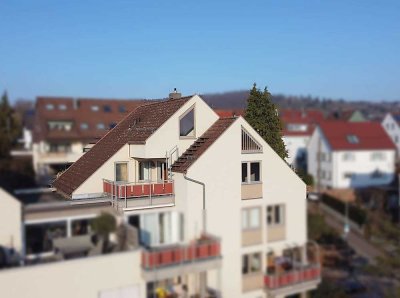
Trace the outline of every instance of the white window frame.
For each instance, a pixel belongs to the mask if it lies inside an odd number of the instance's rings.
[[[266,207],[266,221],[267,227],[282,226],[286,225],[285,224],[286,218],[286,205],[282,203],[278,204],[268,205]],[[279,213],[280,221],[278,222],[276,222],[275,214],[276,210],[276,208],[279,208]],[[269,208],[272,208],[271,221],[271,223],[270,224],[268,218],[269,216]]]
[[[261,229],[261,222],[262,214],[262,210],[260,206],[256,206],[258,207],[247,207],[242,209],[242,231],[251,230],[256,230]],[[253,212],[256,211],[258,212],[258,221],[257,226],[252,226],[252,219],[251,221],[252,212]]]
[[[251,161],[242,161],[241,163],[241,167],[240,171],[241,175],[242,176],[242,164],[247,164],[247,181],[242,182],[242,177],[241,178],[241,183],[244,184],[257,184],[262,183],[262,161],[260,160],[253,160]],[[259,181],[250,181],[251,171],[251,163],[259,163]]]
[[[195,104],[194,104],[179,117],[178,128],[178,133],[179,139],[192,139],[196,138],[196,113]],[[185,116],[191,112],[192,110],[194,114],[193,119],[193,124],[194,128],[193,131],[193,135],[187,136],[181,136],[180,132],[181,128],[181,121]]]
[[[242,261],[241,259],[242,265],[242,272],[241,272],[243,276],[246,276],[259,273],[262,272],[263,268],[263,261],[262,252],[260,251],[255,251],[257,252],[253,252],[245,254],[242,255]],[[259,256],[259,268],[255,270],[252,270],[252,262],[253,258],[257,255]],[[247,264],[248,272],[244,273],[243,271],[245,259],[246,258],[248,263]]]

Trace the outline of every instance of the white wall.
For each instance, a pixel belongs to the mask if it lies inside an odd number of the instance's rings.
[[[223,262],[220,274],[222,292],[223,297],[238,297],[242,291],[242,283],[241,260],[243,254],[253,252],[261,252],[263,261],[262,269],[266,269],[266,254],[271,248],[279,255],[282,249],[294,244],[303,245],[306,241],[306,191],[304,183],[298,177],[287,165],[243,119],[239,118],[188,170],[188,176],[206,183],[207,227],[210,233],[222,238],[222,248]],[[243,207],[258,206],[262,209],[263,244],[258,245],[242,247],[241,236],[241,212]],[[263,189],[263,199],[241,200],[241,161],[253,161],[261,161]],[[284,203],[286,207],[286,240],[267,244],[266,225],[266,209],[268,205]],[[189,237],[197,236],[201,230],[202,222],[201,214],[202,202],[202,187],[188,181],[187,188],[187,198],[188,202],[186,215],[189,223],[187,227]],[[241,124],[263,146],[263,154],[241,154]],[[265,295],[263,290],[242,294],[247,297],[261,297]],[[210,284],[218,282],[218,276],[210,276],[209,280]]]
[[[0,230],[0,245],[7,247],[11,247],[15,249],[20,252],[22,248],[22,206],[20,202],[14,197],[10,194],[1,188],[0,189],[0,218],[2,223]],[[1,292],[1,285],[0,290]]]
[[[392,117],[394,116],[390,113],[386,115],[381,124],[386,132],[392,140],[395,145],[396,145],[398,154],[400,151],[400,127],[396,120]]]
[[[101,292],[105,291],[122,289],[129,287],[138,287],[140,296],[134,298],[145,297],[146,285],[141,276],[140,258],[141,258],[140,250],[128,252],[106,255],[40,265],[4,270],[0,271],[0,297],[13,297],[20,298],[24,297],[35,298],[51,298],[55,297],[60,298],[98,298]]]
[[[288,157],[286,160],[290,165],[296,166],[296,159],[298,155],[302,152],[306,152],[307,150],[307,146],[310,139],[310,136],[283,136],[282,138],[285,144],[286,148],[288,152]]]

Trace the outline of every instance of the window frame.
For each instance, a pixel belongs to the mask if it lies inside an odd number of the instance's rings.
[[[278,203],[280,204],[276,204],[268,205],[266,207],[266,220],[267,228],[269,227],[284,226],[286,222],[286,204],[282,203]],[[279,222],[276,221],[276,211],[278,207],[279,209]],[[270,211],[269,213],[269,208],[271,208],[271,224],[269,221]]]
[[[242,231],[257,230],[261,229],[262,222],[261,217],[262,219],[262,210],[261,206],[251,206],[253,207],[248,207],[242,208],[241,213],[241,220],[242,218],[241,224],[242,222],[241,227]],[[254,228],[251,224],[251,213],[256,210],[258,211],[258,225],[255,227]],[[244,217],[246,220],[246,224],[244,227]]]
[[[251,161],[242,161],[241,164],[241,176],[242,176],[241,180],[241,184],[258,184],[262,183],[262,161],[260,160],[253,160]],[[251,181],[251,164],[254,163],[258,163],[259,165],[259,180],[257,181]],[[247,164],[247,177],[246,181],[243,181],[242,170],[243,172],[243,164]]]
[[[252,252],[243,254],[241,259],[242,271],[242,276],[247,276],[249,275],[262,273],[263,267],[262,252],[260,251],[256,251],[258,252]],[[253,259],[257,259],[258,257],[259,261],[259,265],[258,266],[259,268],[254,270],[252,265]],[[244,269],[247,268],[246,270]]]
[[[194,104],[183,113],[179,118],[178,127],[178,131],[179,139],[195,139],[196,137],[196,113],[195,104]],[[184,117],[188,115],[188,114],[193,111],[193,128],[193,135],[182,136],[181,133],[181,122]]]
[[[129,162],[127,161],[116,161],[118,162],[114,162],[114,181],[116,182],[129,182]],[[117,181],[117,165],[121,165],[119,164],[125,164],[126,166],[126,180],[119,180]]]

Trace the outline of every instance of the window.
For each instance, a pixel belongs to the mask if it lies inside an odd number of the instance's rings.
[[[128,180],[128,163],[126,162],[122,162],[124,163],[116,163],[115,166],[115,181],[120,181],[127,182]]]
[[[50,143],[49,146],[49,152],[54,153],[66,153],[71,152],[71,144],[65,143]]]
[[[396,144],[400,141],[399,140],[398,136],[394,136],[394,141]]]
[[[258,207],[254,208],[246,208],[242,210],[242,228],[243,230],[250,229],[256,229],[260,228],[260,217],[261,209]]]
[[[72,227],[72,236],[85,235],[89,234],[91,230],[90,225],[90,220],[88,219],[77,219],[79,220],[75,220],[71,221]]]
[[[243,162],[242,165],[242,183],[256,183],[261,181],[261,177],[260,162]]]
[[[354,174],[350,172],[346,172],[345,174],[344,172],[344,178],[346,179],[350,179],[354,177]]]
[[[149,161],[142,161],[140,162],[139,163],[139,180],[142,181],[146,181],[150,180],[150,172],[151,166]]]
[[[99,111],[99,106],[95,105],[92,105],[91,108],[91,110],[96,112]]]
[[[120,106],[119,107],[119,112],[121,113],[125,113],[126,111],[126,107],[122,105]]]
[[[166,163],[164,162],[157,162],[157,180],[160,181],[167,180],[168,178]]]
[[[286,126],[288,131],[293,131],[294,133],[294,131],[298,132],[302,131],[304,131],[302,132],[307,131],[308,127],[307,124],[297,124],[291,123],[293,124],[289,124]]]
[[[66,110],[67,108],[68,107],[64,104],[61,104],[58,106],[59,110]]]
[[[113,112],[112,111],[112,110],[110,106],[108,105],[104,105],[103,107],[103,111],[107,113]]]
[[[385,154],[382,152],[373,152],[371,155],[371,160],[375,161],[384,160],[385,160]]]
[[[117,125],[115,122],[111,122],[113,123],[110,123],[109,128],[112,129]]]
[[[195,135],[195,129],[194,112],[194,108],[193,108],[183,116],[180,119],[180,136],[183,137],[194,137]]]
[[[351,144],[358,144],[359,142],[359,140],[357,136],[355,135],[347,135],[347,141]]]
[[[257,252],[259,253],[256,253],[246,254],[242,256],[242,274],[245,275],[258,272],[261,272],[261,253]]]
[[[242,138],[241,143],[241,147],[242,153],[261,153],[262,151],[262,146],[245,130],[242,126],[241,136]]]
[[[47,110],[54,110],[54,105],[52,104],[47,104],[46,107]]]
[[[97,129],[100,130],[104,130],[105,128],[105,127],[104,123],[98,123],[97,125]]]
[[[351,152],[345,152],[343,155],[343,161],[354,161],[355,159],[355,154]]]
[[[54,131],[52,130],[65,131],[71,131],[73,124],[71,121],[48,121],[48,126],[49,130]]]
[[[25,226],[26,244],[26,252],[29,256],[29,254],[34,254],[48,252],[53,250],[53,239],[59,238],[67,236],[67,225],[66,221],[58,221],[60,222],[55,222],[36,224],[30,224]]]
[[[80,126],[82,130],[87,130],[89,127],[87,123],[81,123],[81,125]]]
[[[284,224],[284,217],[285,207],[282,203],[281,205],[272,205],[267,207],[267,223],[269,226],[280,225]]]

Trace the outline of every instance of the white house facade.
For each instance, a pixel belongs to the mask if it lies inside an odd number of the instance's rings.
[[[308,171],[314,178],[315,184],[323,188],[360,188],[369,186],[390,184],[393,181],[395,168],[395,146],[382,128],[379,123],[364,122],[362,123],[355,123],[336,121],[321,123],[314,132],[308,146]]]
[[[388,113],[381,122],[382,126],[393,142],[396,146],[397,152],[397,157],[399,156],[400,150],[400,127],[399,122],[400,118],[399,115],[394,115],[390,113]]]

